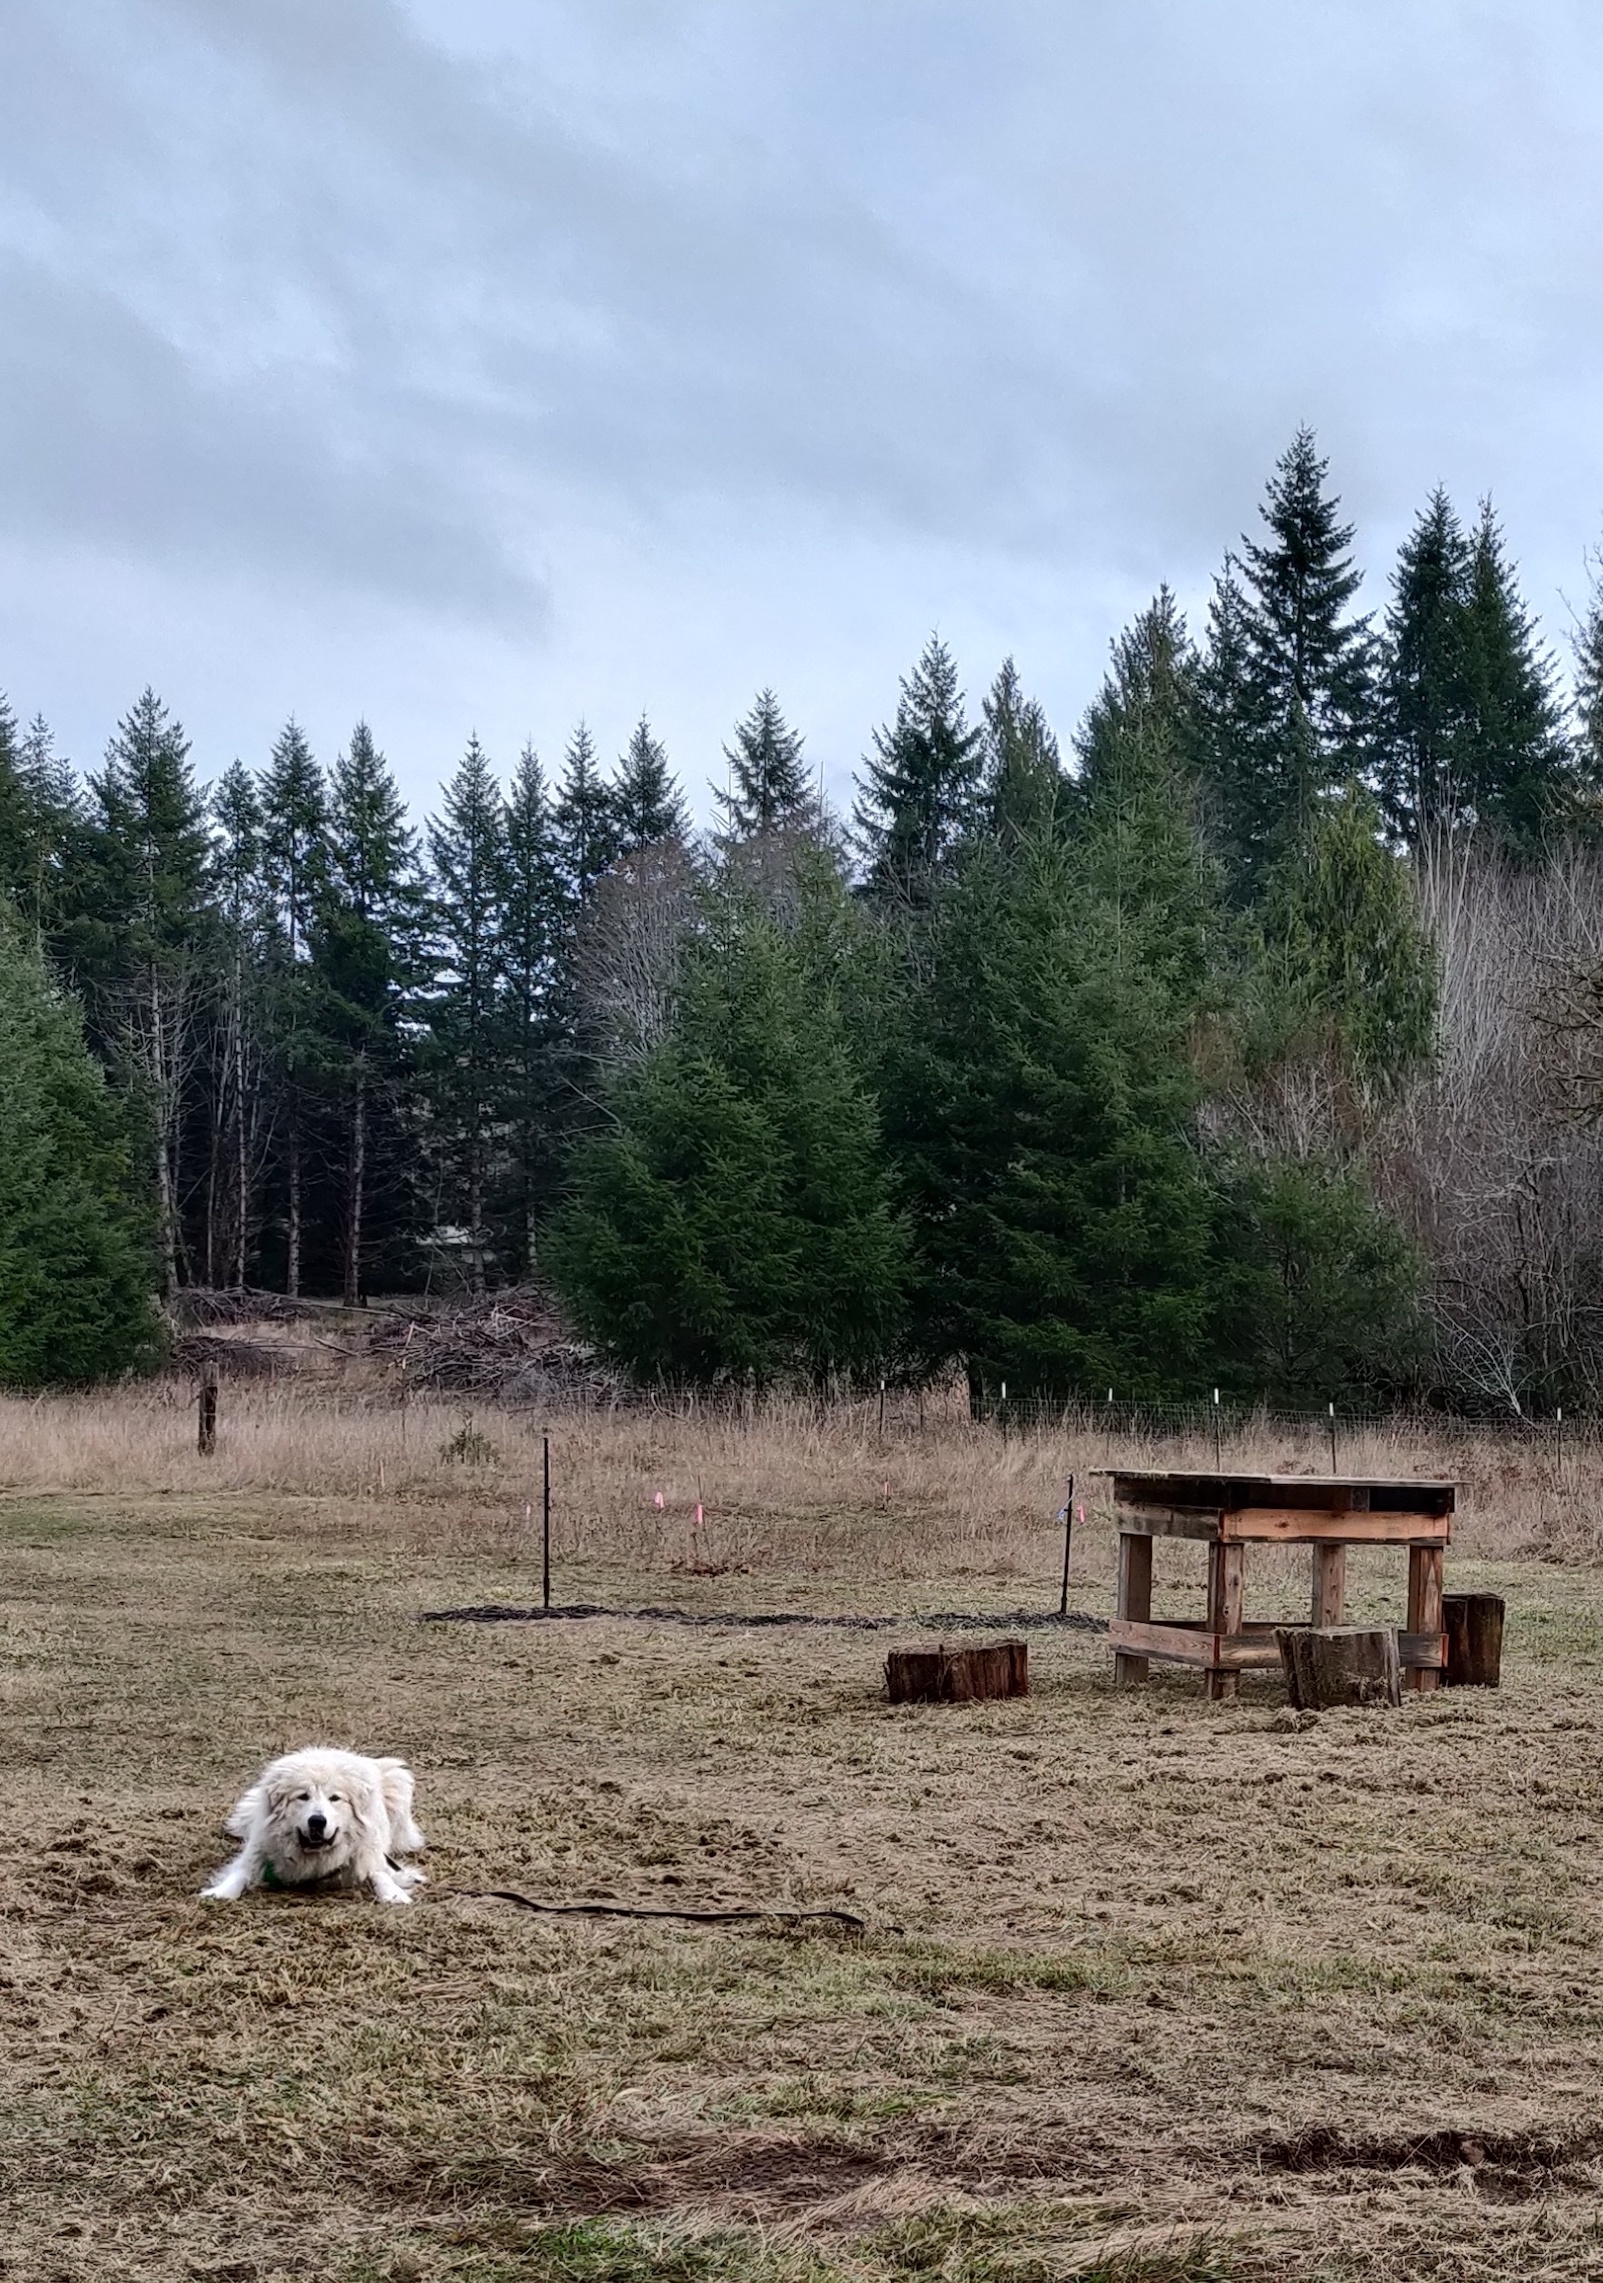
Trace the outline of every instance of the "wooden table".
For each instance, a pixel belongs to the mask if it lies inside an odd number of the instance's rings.
[[[1456,1485],[1448,1481],[1107,1469],[1119,1533],[1117,1612],[1109,1628],[1118,1683],[1144,1684],[1151,1659],[1201,1668],[1210,1699],[1235,1695],[1242,1671],[1280,1667],[1274,1623],[1248,1623],[1244,1611],[1245,1553],[1250,1543],[1307,1544],[1312,1550],[1311,1624],[1322,1627],[1343,1623],[1346,1547],[1357,1543],[1408,1548],[1407,1628],[1398,1637],[1405,1687],[1436,1688],[1446,1662],[1442,1609],[1443,1558],[1450,1536]],[[1201,1621],[1151,1621],[1153,1542],[1158,1535],[1199,1539],[1208,1544],[1207,1612]]]

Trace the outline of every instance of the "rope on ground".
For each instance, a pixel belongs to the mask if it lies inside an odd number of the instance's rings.
[[[812,1921],[834,1921],[862,1934],[869,1931],[868,1922],[857,1914],[834,1908],[801,1909],[777,1907],[708,1908],[630,1905],[599,1901],[559,1903],[543,1900],[510,1889],[478,1890],[456,1887],[440,1891],[443,1897],[504,1901],[544,1915],[611,1916],[638,1919],[670,1919],[712,1924],[770,1921],[797,1923]],[[900,1933],[903,1929],[889,1926],[885,1931]]]

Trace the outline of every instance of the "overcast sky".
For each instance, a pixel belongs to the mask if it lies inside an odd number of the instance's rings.
[[[1368,602],[1383,600],[1389,555],[1428,489],[1443,481],[1466,510],[1489,491],[1549,636],[1562,645],[1603,528],[1603,14],[1590,0],[132,0],[128,0],[4,0],[0,24],[0,685],[86,765],[147,680],[182,714],[202,774],[260,758],[292,710],[327,761],[364,714],[421,808],[475,729],[503,771],[530,735],[551,763],[582,713],[610,755],[646,708],[699,807],[732,719],[771,682],[839,795],[930,628],[952,641],[975,700],[1006,651],[1067,732],[1095,687],[1110,636],[1166,577],[1199,620],[1211,577],[1297,423],[1314,424],[1359,533]]]

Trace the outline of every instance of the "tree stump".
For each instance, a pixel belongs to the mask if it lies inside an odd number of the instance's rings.
[[[1396,1631],[1388,1628],[1326,1627],[1277,1628],[1276,1636],[1285,1673],[1290,1704],[1295,1708],[1314,1710],[1346,1705],[1401,1704],[1401,1675]]]
[[[893,1651],[886,1658],[886,1683],[889,1703],[954,1703],[1028,1695],[1027,1643],[1010,1640],[955,1650],[942,1644],[934,1648]]]
[[[1490,1594],[1456,1594],[1443,1597],[1443,1620],[1447,1643],[1446,1686],[1500,1686],[1500,1669],[1505,1613],[1504,1598]]]

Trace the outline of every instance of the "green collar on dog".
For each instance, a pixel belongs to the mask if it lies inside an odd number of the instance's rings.
[[[281,1883],[277,1877],[271,1862],[264,1862],[261,1871],[261,1884],[265,1887],[271,1889],[278,1889]]]

